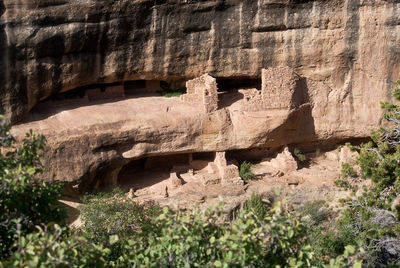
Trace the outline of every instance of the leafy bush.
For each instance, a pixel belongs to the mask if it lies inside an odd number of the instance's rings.
[[[352,185],[347,180],[343,179],[338,179],[334,181],[335,185],[339,187],[345,188],[347,191],[347,189],[351,189],[352,187]]]
[[[303,162],[307,160],[306,156],[303,154],[301,152],[298,148],[294,148],[294,149],[293,153],[295,157],[296,157],[298,161]]]
[[[158,267],[258,267],[295,266],[299,267],[308,265],[313,256],[311,247],[305,244],[305,230],[303,225],[292,215],[282,208],[281,204],[277,203],[272,209],[268,211],[265,217],[261,220],[251,212],[242,211],[234,222],[221,222],[221,209],[211,209],[202,212],[198,210],[189,213],[175,212],[165,208],[160,216],[156,218],[154,232],[139,236],[141,240],[132,240],[128,242],[129,251],[120,259],[119,265],[123,266]]]
[[[184,93],[182,92],[166,92],[168,93],[164,93],[163,96],[168,98],[173,97],[178,97]]]
[[[173,97],[177,97],[187,92],[185,87],[181,88],[171,88],[170,85],[163,84],[161,87],[162,87],[162,90],[157,91],[159,94],[163,96],[168,98]]]
[[[339,255],[334,259],[324,258],[315,254],[315,249],[310,246],[307,227],[299,220],[299,216],[288,211],[284,203],[277,203],[266,211],[262,219],[251,210],[242,210],[234,222],[224,221],[222,205],[203,211],[197,209],[189,212],[175,211],[165,208],[157,216],[135,204],[130,204],[118,194],[91,197],[86,200],[85,216],[86,222],[82,230],[76,233],[66,228],[62,228],[57,225],[41,228],[36,232],[25,235],[21,232],[19,223],[17,223],[17,238],[12,255],[0,264],[6,267],[167,267],[310,267],[314,263],[327,267],[343,267],[348,266],[361,267],[351,255],[356,253],[355,247],[344,247],[345,251],[344,255]],[[259,204],[259,196],[253,194],[253,199]],[[95,215],[96,208],[99,215]]]
[[[246,183],[254,177],[254,175],[252,171],[251,172],[252,163],[245,161],[241,163],[239,171],[240,176],[245,183]]]
[[[15,139],[9,132],[9,127],[6,123],[3,117],[0,117],[0,144],[1,148],[0,155],[0,255],[7,255],[11,246],[16,238],[16,225],[18,221],[19,231],[23,234],[28,233],[34,229],[35,225],[44,224],[51,222],[62,222],[66,217],[66,211],[57,201],[61,196],[63,187],[61,183],[52,181],[50,182],[40,181],[36,176],[42,172],[42,166],[40,162],[40,155],[44,147],[45,142],[45,138],[30,131],[17,147],[15,144]]]
[[[37,232],[33,232],[24,236],[20,230],[17,233],[18,238],[15,245],[15,249],[11,257],[3,262],[3,267],[106,267],[106,262],[105,257],[109,254],[110,250],[89,242],[84,237],[73,234],[67,228],[62,228],[57,225],[47,228],[37,227]]]
[[[326,201],[322,200],[316,200],[318,201],[308,202],[305,204],[299,209],[299,213],[303,216],[309,216],[309,219],[310,225],[319,225],[325,221],[329,218],[330,212],[325,206],[326,205]]]

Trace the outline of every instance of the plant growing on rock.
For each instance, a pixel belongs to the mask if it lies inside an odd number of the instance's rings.
[[[297,148],[294,148],[293,153],[296,158],[298,161],[303,162],[307,160],[306,156]]]
[[[252,163],[245,161],[241,163],[239,171],[239,174],[243,181],[246,183],[254,177],[254,175],[252,171],[251,172]]]
[[[243,210],[249,212],[253,213],[254,215],[260,219],[263,219],[266,215],[268,211],[267,205],[262,199],[261,195],[253,192],[251,195],[250,199],[245,202],[243,206]]]
[[[349,177],[357,177],[357,171],[348,163],[343,163],[342,165],[342,169],[341,171],[342,175],[344,178]]]

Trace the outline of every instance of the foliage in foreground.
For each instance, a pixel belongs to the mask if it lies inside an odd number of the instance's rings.
[[[258,218],[262,219],[267,215],[268,211],[267,204],[270,201],[266,202],[262,199],[261,195],[254,192],[251,195],[250,199],[245,202],[243,206],[243,210],[246,212],[250,212],[254,214]]]
[[[57,202],[61,196],[62,190],[62,185],[57,182],[47,182],[38,180],[37,175],[42,172],[42,167],[40,161],[40,154],[44,147],[45,141],[43,136],[34,134],[32,131],[27,134],[20,144],[16,145],[14,137],[10,134],[9,129],[3,117],[0,117],[0,207],[0,255],[7,256],[12,245],[17,238],[17,234],[25,234],[34,230],[35,225],[46,224],[50,222],[60,222],[66,218],[66,212]]]
[[[305,227],[297,218],[286,211],[283,204],[277,202],[267,213],[263,219],[250,212],[241,212],[233,222],[220,222],[221,210],[194,211],[190,213],[175,213],[165,208],[156,221],[157,231],[152,233],[140,243],[132,241],[132,255],[128,256],[129,264],[139,263],[147,267],[310,267],[314,257],[313,249],[306,242],[306,232]],[[347,251],[346,257],[342,256],[323,265],[330,267],[341,267],[353,264],[359,266],[360,262],[354,262]],[[349,247],[350,253],[354,254],[356,249]],[[142,249],[145,243],[145,250],[138,254],[138,250]]]
[[[164,207],[161,212],[150,221],[140,221],[130,230],[130,226],[126,225],[109,236],[99,237],[105,241],[93,242],[100,238],[95,234],[79,235],[69,230],[54,226],[47,229],[39,229],[37,233],[19,237],[15,253],[2,264],[7,267],[17,266],[46,267],[155,267],[311,267],[317,260],[313,249],[307,242],[307,227],[301,222],[297,216],[288,212],[284,203],[275,203],[262,218],[251,212],[243,210],[233,222],[223,220],[222,206],[203,211],[197,210],[189,212],[176,212]],[[325,267],[361,267],[352,255],[357,253],[354,247],[345,247],[345,253],[334,259],[318,262]],[[128,231],[136,230],[137,234],[132,236],[125,236]],[[112,247],[117,247],[120,251],[113,253]],[[118,218],[111,210],[106,213]],[[145,209],[136,214],[146,214]],[[116,202],[120,202],[122,198],[118,197]],[[130,212],[124,209],[119,212]]]
[[[107,260],[116,260],[123,252],[123,245],[129,240],[135,240],[140,235],[148,233],[154,227],[153,223],[157,215],[161,214],[161,209],[156,205],[146,208],[125,197],[123,191],[117,188],[108,194],[87,195],[84,199],[84,205],[79,207],[84,224],[79,232],[92,242],[108,248],[111,250]],[[119,242],[110,244],[109,237],[117,234]]]
[[[391,127],[386,129],[382,128],[371,133],[371,141],[360,146],[350,148],[359,152],[359,156],[357,162],[360,168],[360,174],[362,179],[369,179],[374,183],[370,188],[364,187],[362,193],[346,201],[347,208],[344,212],[339,224],[349,229],[348,234],[352,239],[354,245],[359,244],[364,248],[366,253],[364,258],[367,265],[375,267],[391,266],[396,267],[400,266],[400,198],[400,164],[400,106],[387,103],[381,103],[381,105],[387,112],[383,115],[384,119],[391,123]],[[344,176],[353,177],[357,175],[354,169],[346,164],[343,169]],[[395,88],[393,95],[395,98],[400,99],[400,88]],[[349,186],[352,182],[343,180],[343,186]]]
[[[1,266],[8,267],[106,267],[106,262],[105,257],[109,255],[110,250],[102,247],[90,242],[84,237],[73,234],[66,228],[62,228],[57,225],[49,227],[37,227],[37,231],[23,236],[17,231],[18,238],[16,242],[14,252],[11,257],[5,260]]]

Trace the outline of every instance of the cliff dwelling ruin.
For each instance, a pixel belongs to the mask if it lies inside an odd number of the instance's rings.
[[[47,161],[53,163],[45,175],[69,182],[69,193],[82,193],[88,191],[107,189],[118,186],[144,196],[164,196],[166,191],[172,192],[186,185],[198,185],[205,188],[214,185],[242,186],[243,182],[239,175],[239,166],[245,159],[263,163],[258,169],[260,174],[279,174],[283,171],[268,162],[269,157],[288,145],[293,149],[294,144],[301,142],[310,148],[316,138],[313,112],[320,112],[314,108],[314,82],[298,75],[289,67],[260,69],[260,78],[243,77],[215,78],[208,74],[186,81],[185,85],[181,82],[167,82],[160,80],[131,80],[83,86],[54,96],[36,106],[16,129],[22,133],[28,128],[34,128],[46,135],[60,137],[58,141],[48,147]],[[182,88],[186,91],[178,97],[162,97],[162,91]],[[293,158],[285,158],[280,163],[284,171],[293,170]],[[73,156],[68,149],[69,145],[76,149]],[[322,84],[317,84],[319,91]],[[74,118],[82,118],[78,122]],[[53,128],[56,123],[59,127]]]
[[[66,167],[74,165],[72,172],[62,172],[73,185],[76,180],[85,182],[79,184],[80,193],[94,187],[99,189],[117,185],[139,189],[154,182],[155,186],[165,180],[170,184],[169,189],[190,181],[196,181],[202,185],[217,184],[244,184],[239,175],[239,164],[231,152],[238,151],[258,151],[255,158],[261,159],[268,153],[278,149],[287,143],[294,129],[302,129],[301,120],[307,109],[301,106],[307,104],[306,89],[301,79],[290,67],[262,69],[260,79],[247,78],[217,79],[207,74],[187,81],[185,86],[186,90],[180,97],[168,98],[160,96],[159,92],[169,86],[166,82],[155,80],[137,80],[84,86],[58,95],[34,108],[24,121],[22,126],[33,127],[41,121],[42,132],[55,131],[61,136],[68,132],[70,142],[72,137],[88,124],[93,124],[93,133],[96,137],[89,146],[93,152],[98,151],[85,160],[68,158],[69,164],[64,162],[51,171],[59,174]],[[125,119],[134,114],[132,124],[141,126],[133,133],[129,130],[124,134]],[[81,115],[86,113],[81,126],[75,124],[71,129],[72,119]],[[54,121],[62,120],[65,127],[55,130],[50,128]],[[108,139],[110,131],[120,131],[118,140]],[[96,121],[100,117],[109,122],[102,128]],[[64,151],[57,151],[60,161],[66,161],[62,156]],[[274,137],[279,137],[284,133],[285,138],[277,142]],[[88,169],[87,160],[93,161],[92,169]],[[75,142],[79,143],[84,142],[80,137]],[[57,159],[52,158],[53,166]],[[88,148],[87,143],[82,148]]]

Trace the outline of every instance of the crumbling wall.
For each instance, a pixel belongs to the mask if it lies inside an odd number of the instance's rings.
[[[197,105],[198,104],[202,105],[204,113],[209,113],[218,110],[218,97],[217,93],[218,89],[217,86],[216,79],[205,73],[204,75],[186,82],[187,93],[182,95],[181,96],[181,100],[190,103]]]
[[[298,107],[303,101],[303,89],[300,82],[301,78],[296,74],[292,68],[288,67],[279,67],[275,68],[262,69],[261,82],[262,80],[261,92],[255,88],[243,89],[239,90],[243,97],[244,110],[283,109],[292,109]],[[209,113],[218,109],[218,91],[216,79],[207,74],[186,82],[187,93],[181,96],[181,100],[196,105],[202,105],[204,112]]]
[[[237,166],[232,164],[228,164],[226,159],[226,155],[225,152],[216,152],[216,156],[214,162],[213,162],[215,165],[222,183],[233,183],[231,182],[238,183],[243,183],[239,176],[239,171]]]
[[[300,77],[289,67],[278,67],[274,68],[262,69],[262,97],[264,108],[269,108],[282,109],[287,108],[292,109],[296,107],[300,102],[301,96],[301,89],[299,83]]]

